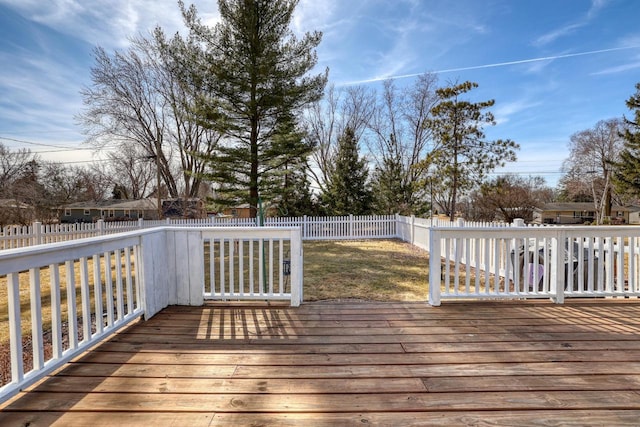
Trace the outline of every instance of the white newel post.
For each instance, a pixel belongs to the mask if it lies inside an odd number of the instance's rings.
[[[429,269],[430,267],[429,276],[429,304],[432,306],[440,306],[441,302],[440,298],[441,276],[441,265],[440,248],[441,244],[440,239],[440,233],[435,227],[431,227],[429,241]]]
[[[552,298],[556,304],[563,304],[564,302],[565,279],[564,256],[566,233],[563,229],[559,228],[557,233],[555,239],[552,239],[551,260],[550,291],[552,295],[556,296]]]
[[[144,219],[142,218],[138,218],[138,228],[140,229],[144,228]]]
[[[298,307],[303,300],[303,251],[301,230],[299,229],[292,230],[290,235],[291,255],[291,279],[291,306]]]
[[[516,227],[525,227],[525,223],[524,219],[520,218],[515,218],[513,221],[513,226]]]
[[[175,237],[174,263],[175,267],[175,279],[177,284],[176,293],[178,305],[201,306],[204,302],[204,249],[202,232],[197,230],[192,230],[182,229],[178,231],[171,231]]]
[[[178,278],[175,266],[176,258],[179,251],[176,247],[173,231],[160,229],[152,233],[145,233],[140,237],[141,253],[141,269],[142,275],[141,280],[142,302],[146,320],[167,306],[182,303],[177,299],[179,281],[189,280],[189,275],[182,272],[182,277]],[[197,269],[193,272],[196,274],[201,269]],[[184,266],[184,270],[188,270],[189,266]],[[187,300],[184,305],[189,305]]]

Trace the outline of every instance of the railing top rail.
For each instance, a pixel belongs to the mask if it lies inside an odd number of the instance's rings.
[[[98,236],[77,239],[18,248],[7,249],[0,252],[0,276],[7,273],[3,271],[2,264],[24,258],[22,264],[28,264],[27,258],[32,261],[37,257],[48,255],[51,262],[58,262],[50,256],[57,254],[61,262],[69,258],[70,253],[78,257],[95,252],[96,247],[102,251],[112,250],[127,240],[132,240],[126,244],[137,244],[139,236],[155,233],[159,231],[183,231],[187,229],[191,231],[200,231],[208,233],[225,233],[229,234],[248,233],[254,233],[268,236],[301,229],[299,227],[281,226],[259,227],[182,227],[177,225],[161,226]]]
[[[100,236],[87,237],[64,241],[48,243],[44,244],[18,248],[7,249],[0,252],[0,260],[21,256],[26,256],[48,252],[63,251],[67,249],[92,246],[106,243],[114,241],[120,241],[124,239],[137,237],[145,233],[153,233],[155,229],[139,229],[141,230],[128,231]]]
[[[431,227],[439,231],[464,233],[467,232],[476,232],[489,231],[499,233],[537,234],[546,232],[553,233],[560,231],[576,234],[588,235],[602,233],[620,235],[636,234],[640,235],[640,226],[564,226],[542,227],[490,227],[467,226],[461,227],[458,226],[446,227],[435,225]]]

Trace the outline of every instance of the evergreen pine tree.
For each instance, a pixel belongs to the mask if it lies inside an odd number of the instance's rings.
[[[636,86],[636,93],[629,98],[626,103],[627,107],[635,112],[633,119],[625,119],[626,128],[623,135],[625,141],[623,150],[620,154],[620,159],[616,166],[615,171],[613,175],[616,188],[620,193],[635,196],[640,196],[640,82]]]
[[[277,130],[271,146],[265,155],[270,159],[268,163],[260,185],[263,197],[271,202],[278,212],[279,216],[300,216],[313,213],[313,206],[309,181],[307,177],[308,167],[308,157],[314,148],[313,144],[304,138],[304,133],[297,128],[294,118],[290,116],[288,120],[284,120]]]
[[[284,153],[279,151],[274,137],[286,122],[304,106],[321,99],[328,74],[308,75],[317,63],[315,49],[322,39],[319,32],[307,33],[298,39],[289,28],[298,0],[218,0],[221,21],[213,30],[201,23],[193,6],[187,10],[181,4],[186,23],[193,37],[205,47],[202,58],[193,57],[202,64],[195,68],[194,81],[204,80],[209,84],[210,96],[200,100],[199,112],[203,120],[213,117],[211,125],[223,132],[226,137],[217,154],[210,157],[211,172],[207,178],[219,185],[220,204],[229,205],[241,202],[248,202],[255,217],[259,195],[269,192],[273,173],[277,170],[272,166],[278,163]]]
[[[494,105],[494,100],[473,103],[461,98],[464,94],[477,87],[477,83],[467,81],[462,83],[439,89],[435,92],[441,100],[431,110],[432,117],[425,124],[433,133],[436,149],[429,154],[423,165],[427,167],[433,165],[437,169],[440,180],[450,188],[450,201],[447,208],[451,221],[455,219],[457,199],[462,193],[471,188],[475,182],[481,182],[487,174],[497,167],[504,165],[505,161],[516,161],[515,151],[520,147],[512,140],[502,140],[486,141],[483,125],[495,125],[494,115],[486,110]]]
[[[368,170],[365,158],[359,158],[358,145],[353,129],[347,128],[339,141],[333,169],[330,174],[330,178],[327,184],[327,190],[322,196],[322,201],[327,215],[363,215],[370,214],[373,196],[368,183]]]
[[[405,190],[402,183],[403,179],[403,166],[401,160],[396,156],[383,159],[382,164],[373,171],[372,184],[375,197],[374,204],[376,213],[385,214],[390,214],[397,213],[406,214],[405,209]]]

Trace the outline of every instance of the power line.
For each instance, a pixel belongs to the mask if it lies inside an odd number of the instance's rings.
[[[65,150],[72,149],[83,149],[81,148],[76,148],[68,146],[63,146],[59,145],[42,143],[12,138],[0,136],[0,140],[4,140],[21,143],[31,145],[48,147],[53,148],[57,148]]]
[[[54,144],[50,144],[37,142],[0,136],[0,140],[5,140],[24,144],[47,147],[48,148],[58,148],[58,150],[44,150],[34,151],[34,153],[52,153],[74,151],[95,151],[99,150],[99,149],[88,147],[75,147],[58,145]],[[100,149],[116,147],[116,144],[106,144],[102,146],[101,145]]]
[[[54,162],[60,164],[66,164],[64,165],[71,164],[79,164],[88,163],[107,162],[112,160],[110,159],[94,159],[94,160],[74,161],[58,162]]]

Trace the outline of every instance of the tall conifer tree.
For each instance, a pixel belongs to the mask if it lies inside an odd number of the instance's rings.
[[[494,115],[486,110],[494,105],[494,100],[473,103],[462,98],[465,93],[477,87],[477,83],[467,81],[439,89],[435,91],[440,100],[431,110],[432,117],[426,121],[426,126],[432,131],[436,147],[427,157],[425,164],[433,166],[440,182],[451,190],[447,208],[451,221],[454,220],[457,200],[461,193],[484,179],[489,172],[499,166],[503,166],[505,161],[516,161],[515,150],[520,147],[512,140],[501,140],[487,141],[483,129],[484,125],[495,125]]]
[[[636,93],[629,98],[626,103],[627,107],[635,113],[632,119],[625,119],[625,124],[626,128],[623,134],[624,140],[624,148],[620,155],[620,159],[616,166],[614,174],[614,180],[616,187],[619,192],[628,194],[636,197],[640,196],[640,82],[636,86]]]
[[[285,122],[306,105],[321,98],[327,79],[327,72],[309,76],[317,61],[315,50],[321,40],[321,32],[306,33],[299,40],[289,28],[298,0],[218,0],[221,22],[212,29],[201,23],[193,6],[187,9],[181,4],[186,23],[193,35],[205,48],[197,78],[207,80],[211,93],[199,108],[203,117],[215,117],[215,124],[227,137],[216,156],[211,157],[210,179],[221,184],[220,193],[228,204],[248,202],[255,217],[259,194],[273,170],[272,163],[288,153],[277,150],[274,137]]]
[[[334,166],[331,172],[326,192],[322,196],[322,201],[328,215],[363,215],[371,213],[372,195],[368,181],[368,170],[365,158],[359,158],[357,142],[353,129],[347,128],[339,141]]]

